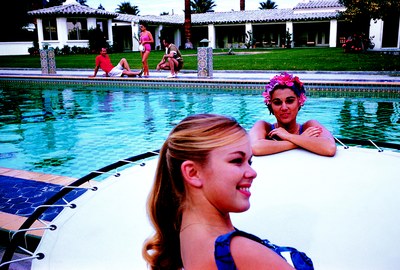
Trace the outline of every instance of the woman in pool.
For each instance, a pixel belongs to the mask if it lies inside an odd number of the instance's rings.
[[[141,22],[140,27],[140,38],[139,43],[144,47],[144,51],[141,51],[142,62],[143,66],[143,74],[144,78],[149,76],[149,71],[148,60],[151,50],[151,44],[155,42],[154,41],[153,37],[150,31],[147,30],[147,24]]]
[[[306,100],[305,90],[303,84],[298,77],[285,72],[273,77],[263,93],[264,101],[268,108],[271,114],[275,116],[277,122],[272,124],[262,120],[256,122],[249,133],[252,145],[252,150],[254,155],[264,155],[277,153],[297,148],[302,148],[314,153],[325,156],[334,156],[336,152],[336,146],[335,141],[331,133],[321,124],[315,120],[309,120],[300,125],[296,120],[298,112],[304,104]]]
[[[235,229],[230,218],[230,212],[243,212],[249,209],[250,205],[249,199],[251,194],[249,190],[257,174],[251,167],[252,154],[249,138],[245,130],[233,119],[217,115],[202,114],[187,117],[174,128],[161,149],[154,183],[148,201],[148,211],[151,222],[155,229],[155,234],[144,243],[143,254],[151,269],[223,269],[293,269],[286,261],[270,249],[256,241],[243,232]]]

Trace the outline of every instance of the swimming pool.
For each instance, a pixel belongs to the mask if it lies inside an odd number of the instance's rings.
[[[233,116],[248,130],[259,119],[274,121],[263,103],[261,91],[237,89],[211,89],[204,86],[188,89],[101,86],[75,84],[65,85],[35,85],[20,87],[3,84],[0,89],[0,166],[4,167],[69,176],[78,178],[92,171],[121,159],[159,148],[174,125],[187,115],[198,113],[215,113]],[[326,126],[336,137],[362,139],[400,143],[400,97],[379,93],[355,94],[350,91],[326,92],[309,89],[309,98],[299,114],[299,121],[302,122],[311,118],[316,119]]]

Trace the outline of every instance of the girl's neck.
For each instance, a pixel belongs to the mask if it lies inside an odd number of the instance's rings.
[[[182,232],[190,228],[203,228],[209,230],[215,229],[216,230],[230,231],[234,228],[231,221],[229,214],[225,216],[217,215],[213,215],[207,216],[200,214],[195,211],[184,211],[182,217],[182,221],[180,231]]]

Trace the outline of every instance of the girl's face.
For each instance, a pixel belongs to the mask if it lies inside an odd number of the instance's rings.
[[[242,212],[248,210],[250,206],[249,198],[251,197],[250,189],[252,182],[257,174],[251,167],[251,163],[252,153],[249,139],[247,135],[233,144],[217,148],[211,151],[207,162],[204,166],[203,164],[200,174],[203,181],[203,190],[206,200],[222,214],[226,214],[230,212]]]
[[[273,91],[271,98],[271,104],[272,110],[278,122],[285,124],[289,123],[296,120],[297,115],[300,108],[299,99],[292,89],[288,88],[282,89],[277,89]]]

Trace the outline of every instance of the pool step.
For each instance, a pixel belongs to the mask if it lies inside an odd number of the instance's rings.
[[[74,178],[48,174],[26,171],[22,170],[18,170],[2,167],[0,167],[0,176],[5,176],[18,178],[27,180],[59,185],[67,185],[71,183],[77,179]],[[14,214],[7,213],[0,210],[0,238],[0,242],[4,245],[8,245],[11,233],[20,228],[27,218],[27,217]],[[27,232],[28,246],[31,241],[33,245],[37,244],[43,234],[42,230]],[[36,221],[32,227],[43,227],[43,224],[38,221]],[[5,192],[1,192],[0,196],[5,196]],[[3,207],[0,204],[0,209]]]

